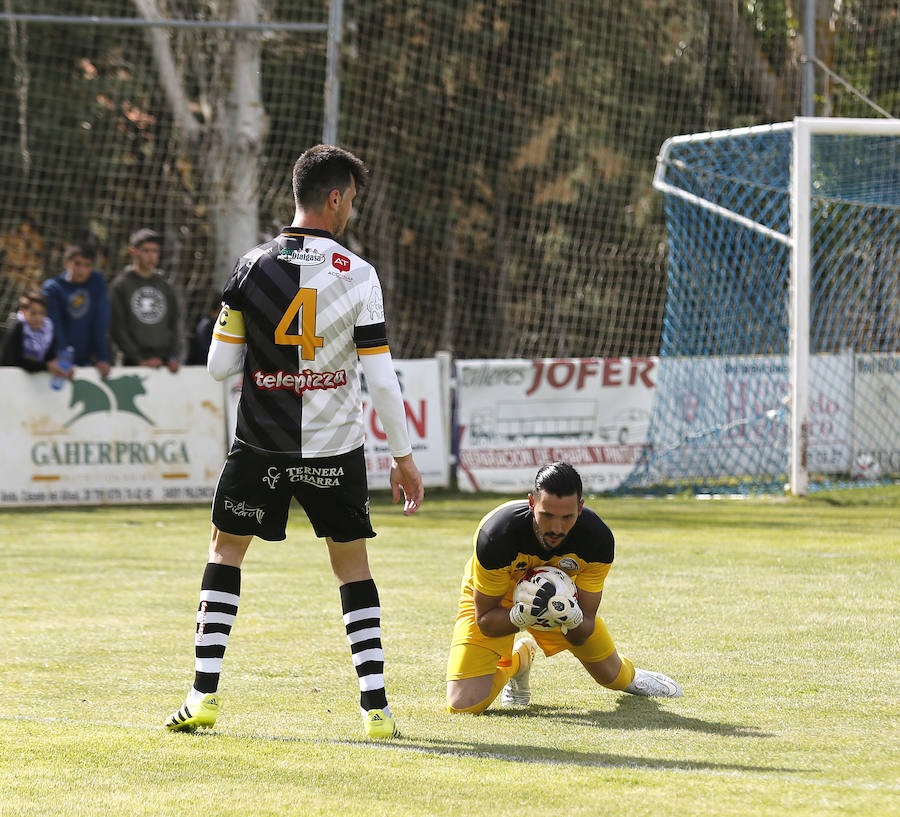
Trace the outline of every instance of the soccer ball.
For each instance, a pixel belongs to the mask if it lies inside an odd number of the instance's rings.
[[[567,595],[577,599],[577,589],[571,577],[559,568],[551,565],[542,565],[528,571],[521,581],[529,580],[532,581],[550,581],[556,586],[556,594],[561,595]]]
[[[865,454],[861,454],[856,457],[851,469],[851,474],[854,479],[861,480],[876,480],[880,478],[881,474],[881,469],[880,465],[871,455]]]
[[[535,584],[539,587],[547,581],[554,585],[555,592],[549,603],[554,609],[554,621],[540,616],[532,627],[536,629],[545,630],[557,629],[565,620],[565,613],[567,609],[572,610],[577,606],[577,589],[571,577],[559,568],[549,565],[542,565],[527,572],[517,584],[513,596],[513,604],[520,603],[526,598],[530,598],[534,594]]]

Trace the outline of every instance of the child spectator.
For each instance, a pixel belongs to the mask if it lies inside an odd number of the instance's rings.
[[[113,282],[111,289],[112,316],[111,331],[113,342],[122,353],[124,365],[158,368],[164,365],[173,373],[179,370],[180,330],[180,309],[174,290],[158,268],[161,240],[158,233],[146,228],[133,233],[129,241],[129,251],[132,261]]]
[[[0,365],[19,367],[29,372],[49,371],[53,376],[71,379],[73,372],[71,367],[65,371],[58,366],[58,352],[53,323],[47,316],[47,301],[39,290],[29,290],[20,299],[18,312],[13,317],[5,337]]]
[[[101,377],[106,378],[110,371],[109,341],[110,307],[106,281],[102,273],[93,269],[95,251],[87,245],[69,245],[64,252],[64,272],[60,275],[45,281],[42,288],[47,301],[47,311],[55,332],[58,348],[63,349],[71,345],[74,349],[74,363],[80,366],[95,365]]]

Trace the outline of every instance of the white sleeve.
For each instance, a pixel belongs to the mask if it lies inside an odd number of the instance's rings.
[[[212,339],[209,349],[207,363],[208,372],[216,381],[221,381],[230,375],[242,372],[246,350],[246,344],[236,344]]]
[[[223,304],[222,308],[215,324],[207,358],[207,369],[214,379],[221,381],[230,375],[242,371],[246,351],[245,334],[242,313]]]
[[[412,453],[412,449],[407,426],[405,409],[399,383],[394,369],[390,352],[382,352],[375,354],[367,354],[361,349],[360,361],[368,386],[370,396],[377,415],[386,434],[392,456],[399,457]]]

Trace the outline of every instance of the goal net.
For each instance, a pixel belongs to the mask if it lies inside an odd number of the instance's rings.
[[[660,152],[654,186],[663,192],[669,243],[668,284],[656,395],[647,447],[628,487],[674,482],[717,491],[753,492],[790,486],[793,493],[852,478],[869,480],[900,473],[900,120],[797,119],[792,122],[669,138]]]

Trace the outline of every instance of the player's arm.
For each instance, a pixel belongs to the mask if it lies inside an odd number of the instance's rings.
[[[394,503],[399,501],[402,493],[405,498],[404,514],[408,515],[416,511],[424,498],[424,489],[421,476],[412,458],[412,447],[407,427],[405,407],[390,353],[387,346],[365,347],[358,345],[358,353],[373,405],[387,437],[389,448],[394,459],[391,470],[390,481]]]
[[[354,340],[373,405],[387,437],[393,460],[389,478],[394,504],[405,496],[404,515],[415,514],[424,498],[424,487],[421,475],[412,458],[412,448],[406,423],[406,414],[401,391],[388,346],[382,290],[374,269],[370,267],[370,289],[354,329]]]
[[[563,636],[571,643],[576,646],[584,644],[593,633],[596,616],[602,596],[602,591],[596,592],[589,592],[579,588],[577,601],[583,615],[583,620],[578,626],[568,630]]]
[[[218,381],[224,380],[227,376],[240,372],[243,366],[246,347],[244,321],[242,313],[224,304],[215,324],[208,354],[207,368],[211,376]]]
[[[516,633],[534,624],[537,618],[517,604],[511,608],[503,601],[509,599],[513,582],[509,570],[508,555],[502,545],[485,528],[485,523],[491,517],[485,517],[474,535],[475,553],[472,564],[472,581],[476,623],[484,636],[491,637],[500,637]]]
[[[399,384],[389,350],[384,346],[374,350],[358,348],[359,357],[366,380],[371,400],[386,435],[392,456],[398,458],[411,454],[412,448],[407,427],[405,409]]]
[[[366,302],[362,307],[354,329],[354,341],[373,405],[387,437],[388,443],[392,456],[396,459],[404,458],[412,453],[402,394],[388,345],[383,300],[380,284],[374,270],[370,268],[370,288]]]
[[[519,628],[511,622],[509,615],[509,609],[501,604],[505,594],[498,596],[489,596],[475,589],[474,597],[476,621],[482,634],[488,637],[500,637],[519,632]]]

